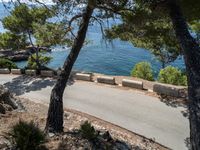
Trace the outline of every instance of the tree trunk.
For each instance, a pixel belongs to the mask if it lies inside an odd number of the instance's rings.
[[[79,29],[77,35],[77,36],[74,41],[72,48],[68,57],[64,63],[63,68],[59,77],[53,89],[52,90],[51,94],[49,107],[47,120],[46,127],[46,131],[53,132],[62,132],[63,130],[63,94],[73,66],[77,58],[85,40],[86,35],[90,19],[92,15],[94,8],[92,4],[91,6],[89,2],[88,4],[82,18],[82,21],[79,27]]]
[[[196,41],[195,40],[191,35],[188,29],[188,27],[186,21],[183,16],[180,6],[176,0],[169,0],[168,7],[170,12],[170,16],[174,27],[175,32],[183,51],[186,67],[188,79],[188,86],[189,102],[189,106],[190,118],[189,116],[190,124],[190,135],[191,145],[193,150],[200,150],[200,48]]]
[[[35,47],[32,40],[31,35],[31,34],[30,30],[27,31],[29,39],[29,40],[32,46],[33,47],[36,54],[36,58],[34,59],[32,56],[32,54],[31,54],[32,60],[36,62],[37,68],[37,72],[40,71],[41,67],[41,65],[39,61],[39,46]]]

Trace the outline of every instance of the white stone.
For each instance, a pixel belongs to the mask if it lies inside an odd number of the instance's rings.
[[[76,79],[78,80],[91,81],[91,74],[90,74],[76,73],[75,78]]]
[[[54,72],[50,70],[46,71],[48,70],[43,70],[40,72],[41,76],[46,77],[53,77],[54,76]]]
[[[7,68],[1,68],[0,70],[0,74],[10,74],[10,70]]]
[[[182,94],[183,90],[187,89],[186,88],[186,87],[169,85],[167,84],[156,83],[155,85],[154,83],[153,90],[153,91],[159,94],[163,94],[168,96],[177,97],[183,97]]]
[[[25,74],[28,75],[35,76],[36,74],[36,70],[25,70]]]
[[[115,78],[114,77],[106,76],[98,76],[97,78],[97,82],[102,83],[114,85],[117,84],[115,82]]]
[[[122,85],[126,87],[129,87],[139,89],[143,89],[143,82],[141,81],[131,80],[127,79],[123,79],[122,81]]]
[[[14,74],[20,74],[18,75],[22,74],[21,69],[11,69],[11,73]]]

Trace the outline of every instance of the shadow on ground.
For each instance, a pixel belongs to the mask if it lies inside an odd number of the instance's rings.
[[[159,95],[159,97],[160,101],[164,103],[168,106],[175,107],[173,108],[182,107],[187,108],[187,100],[179,98],[169,96],[163,95]]]
[[[139,150],[141,149],[137,146],[134,147],[122,141],[118,140],[113,140],[112,137],[107,138],[101,137],[100,136],[95,138],[96,139],[91,140],[87,140],[82,137],[80,133],[76,132],[65,132],[64,137],[66,137],[62,139],[62,140],[59,144],[57,149],[59,150],[74,149],[83,149],[100,150],[107,150],[105,149],[114,150],[122,149],[125,150],[129,150],[133,149],[135,150]]]
[[[182,107],[186,108],[186,110],[182,111],[181,112],[184,117],[189,118],[188,103],[188,101],[186,99],[178,98],[173,97],[164,95],[159,95],[159,97],[160,101],[164,103],[168,106],[175,108]]]
[[[188,150],[192,150],[191,147],[190,138],[189,137],[184,140],[185,142],[185,144],[188,149]]]
[[[8,88],[12,93],[16,94],[16,96],[18,96],[22,95],[31,91],[36,91],[40,90],[49,86],[49,87],[53,87],[56,82],[56,79],[46,78],[41,78],[30,76],[19,76],[4,84],[4,86]],[[71,78],[70,79],[67,85],[69,86],[73,84],[74,82]]]

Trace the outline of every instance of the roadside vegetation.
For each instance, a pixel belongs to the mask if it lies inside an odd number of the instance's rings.
[[[106,31],[107,35],[110,39],[118,38],[122,40],[131,42],[135,46],[148,49],[161,62],[164,69],[160,71],[159,79],[161,82],[165,82],[177,84],[185,84],[186,80],[182,73],[173,68],[165,68],[167,64],[174,61],[179,56],[183,56],[186,67],[188,90],[190,121],[190,131],[191,149],[195,150],[199,149],[200,141],[200,108],[200,94],[198,94],[200,87],[200,52],[199,39],[200,1],[196,0],[187,1],[171,0],[146,0],[148,1],[140,0],[131,1],[123,0],[112,0],[108,1],[106,0],[98,1],[94,0],[82,1],[77,0],[73,1],[65,1],[61,0],[56,2],[52,11],[56,10],[56,14],[62,15],[64,19],[61,30],[66,31],[67,32],[59,32],[53,28],[54,34],[49,34],[56,36],[47,41],[44,39],[39,41],[48,43],[52,39],[60,39],[56,37],[61,35],[71,41],[70,44],[72,44],[70,52],[63,65],[63,69],[60,74],[51,92],[49,108],[47,116],[45,130],[48,132],[58,133],[63,133],[64,118],[63,95],[65,88],[70,77],[70,74],[75,63],[84,44],[86,37],[89,25],[95,22],[99,23],[102,30],[104,29],[102,25],[102,20],[112,18],[122,18],[119,24],[114,25]],[[32,36],[38,37],[42,35],[46,35],[39,38],[45,38],[49,35],[38,33],[37,32],[34,27],[38,27],[38,23],[41,28],[40,32],[52,27],[45,25],[50,24],[46,21],[53,17],[50,10],[45,7],[41,10],[41,8],[35,8],[31,9],[27,6],[17,1],[15,7],[11,12],[11,15],[3,19],[3,25],[10,33],[4,33],[7,35],[1,35],[2,41],[9,40],[0,44],[5,47],[6,43],[10,43],[10,38],[14,42],[13,47],[17,43],[13,38],[13,34],[20,36],[19,41],[24,42],[24,36],[34,48],[35,47],[32,41]],[[140,65],[135,68],[132,74],[145,78],[143,74],[147,74],[149,80],[153,80],[152,78],[150,66],[146,64],[142,64],[147,66],[148,70],[140,69]],[[36,60],[37,68],[40,69],[40,65],[38,60],[39,56],[37,46],[36,47]],[[75,34],[73,28],[75,25],[78,31]],[[72,13],[74,9],[76,9],[76,13]],[[169,74],[169,77],[165,77],[165,74]],[[140,72],[136,73],[139,67]],[[69,39],[66,35],[70,34]],[[180,81],[176,78],[181,77]],[[19,44],[23,46],[25,44]]]
[[[147,80],[152,81],[154,81],[153,71],[150,63],[146,62],[141,62],[137,64],[136,64],[133,69],[131,73],[131,76]]]
[[[187,86],[187,76],[177,68],[170,66],[169,66],[161,70],[160,71],[158,77],[158,81],[162,83],[165,83],[174,85],[178,85]]]
[[[17,68],[16,64],[8,59],[2,58],[0,58],[0,68],[5,68],[12,69],[16,69]]]
[[[33,122],[32,121],[28,123],[24,121],[20,120],[20,121],[11,127],[11,129],[6,135],[9,140],[12,144],[12,148],[14,149],[25,150],[44,150],[44,147],[41,147],[41,144],[45,142],[45,133]]]
[[[40,67],[39,65],[40,69],[45,69],[45,67],[49,62],[50,64],[50,62],[52,59],[52,57],[46,56],[44,56],[40,54],[39,53],[37,57],[36,54],[34,54],[30,56],[28,60],[27,68],[30,69],[38,69],[38,65],[39,63]],[[37,58],[37,62],[36,60]],[[38,60],[38,64],[37,63]]]
[[[181,70],[177,68],[172,66],[168,66],[160,70],[158,75],[156,78],[154,74],[153,75],[153,70],[150,63],[146,62],[141,62],[136,64],[131,72],[131,76],[134,77],[135,77],[150,81],[154,81],[156,80],[161,83],[172,84],[172,85],[187,86],[187,76]]]

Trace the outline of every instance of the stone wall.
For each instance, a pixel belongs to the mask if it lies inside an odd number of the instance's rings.
[[[176,97],[185,98],[187,97],[187,87],[170,85],[168,84],[162,84],[157,82],[153,82],[135,78],[131,77],[121,76],[108,76],[101,74],[91,73],[79,72],[75,72],[73,71],[70,78],[72,78],[76,80],[81,80],[85,81],[96,82],[104,84],[109,84],[115,86],[123,86],[123,87],[135,89],[148,91],[163,95]],[[40,74],[36,74],[36,70],[28,70],[22,71],[19,69],[12,69],[11,71],[12,74],[17,74],[19,75],[25,73],[25,75],[36,76],[38,75],[42,77],[49,77],[54,78],[58,77],[61,71],[61,70],[56,71],[58,72],[52,71],[40,71]],[[2,70],[2,74],[3,74],[5,70],[7,70],[6,72],[8,75],[10,72],[8,69],[0,69],[0,75]]]

